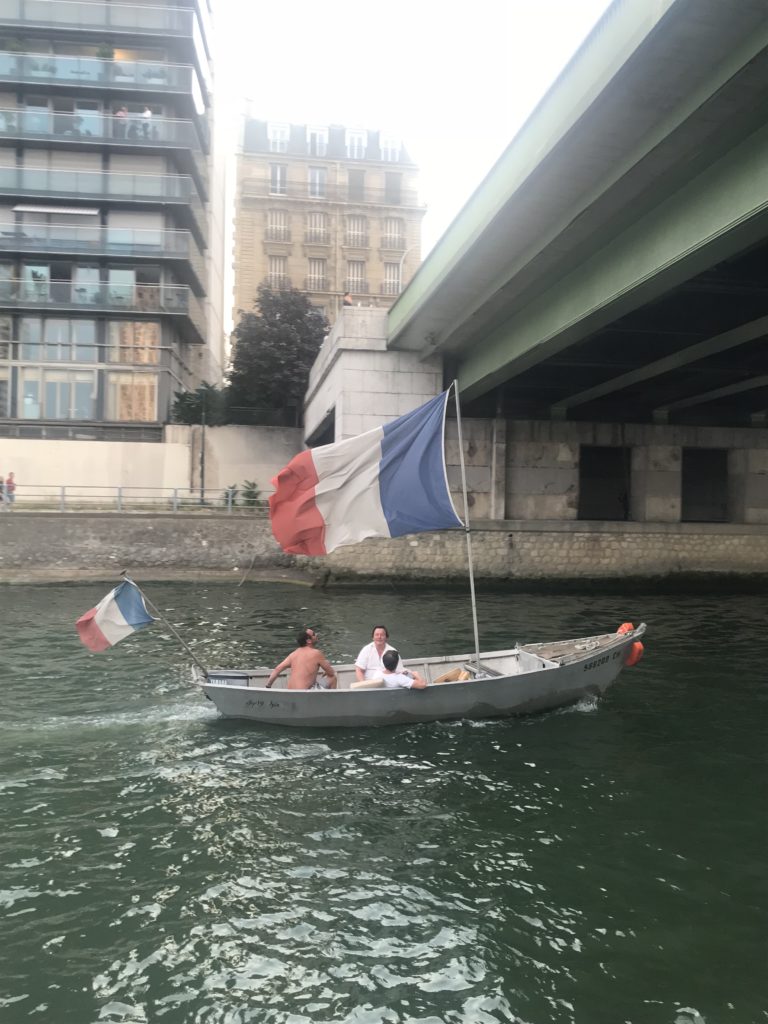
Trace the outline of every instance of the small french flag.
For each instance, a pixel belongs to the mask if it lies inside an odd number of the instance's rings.
[[[132,633],[149,625],[156,620],[147,611],[142,594],[137,586],[127,578],[115,588],[94,607],[79,618],[76,623],[76,629],[83,644],[90,650],[96,652],[104,651]]]

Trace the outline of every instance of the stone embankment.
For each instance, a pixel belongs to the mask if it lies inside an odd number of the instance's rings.
[[[24,513],[20,510],[0,516],[0,582],[51,582],[79,579],[115,579],[124,568],[144,580],[247,578],[323,584],[392,581],[423,583],[466,579],[467,559],[465,535],[462,531],[427,534],[387,541],[374,539],[318,559],[287,556],[276,547],[267,520],[242,516]],[[476,578],[501,582],[532,583],[691,578],[703,576],[757,580],[768,575],[768,530],[763,525],[486,521],[472,526],[472,547]]]

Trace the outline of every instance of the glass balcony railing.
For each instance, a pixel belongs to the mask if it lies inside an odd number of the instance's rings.
[[[84,109],[74,113],[55,112],[47,109],[11,108],[0,108],[0,139],[10,139],[19,141],[40,140],[54,144],[58,142],[81,142],[85,144],[133,146],[143,149],[161,148],[178,150],[187,157],[202,185],[206,187],[206,169],[199,138],[192,121],[143,116],[129,113],[122,117],[116,114]]]
[[[206,224],[204,210],[191,177],[184,175],[134,174],[114,172],[59,170],[42,168],[0,167],[0,196],[23,197],[27,200],[35,198],[84,199],[95,201],[152,202],[178,205],[182,213],[188,210],[199,240],[206,237]]]
[[[80,282],[68,280],[24,280],[18,281],[0,281],[0,302],[4,307],[102,310],[106,312],[123,312],[156,315],[171,314],[187,318],[202,342],[205,335],[205,321],[201,304],[188,286],[173,284],[126,284],[103,282]]]
[[[201,286],[205,286],[204,263],[202,255],[190,232],[179,230],[157,230],[95,225],[81,226],[61,224],[26,224],[0,229],[0,252],[51,254],[72,254],[85,253],[96,256],[148,257],[162,259],[183,260],[190,264]]]
[[[21,28],[34,27],[64,28],[85,31],[91,30],[114,33],[122,31],[137,35],[183,36],[192,37],[196,13],[191,9],[146,4],[94,3],[77,0],[0,0],[0,22],[7,28],[17,26]]]
[[[141,61],[107,60],[91,57],[81,57],[51,54],[28,54],[0,51],[0,82],[28,84],[53,84],[73,86],[93,86],[130,91],[136,89],[146,92],[160,92],[192,94],[195,72],[192,66]]]

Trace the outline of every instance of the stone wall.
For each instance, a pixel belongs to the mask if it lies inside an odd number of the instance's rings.
[[[286,556],[276,547],[267,520],[243,515],[59,515],[17,511],[0,515],[0,581],[101,575],[111,580],[125,567],[148,579],[167,570],[197,578],[216,573],[242,573],[247,569],[302,570],[308,578],[322,581],[347,580],[383,581],[391,579],[416,582],[446,579],[465,580],[467,571],[466,540],[462,530],[390,540],[374,540],[338,550],[321,559]],[[502,523],[478,523],[472,531],[473,557],[477,579],[520,582],[671,577],[700,574],[720,574],[747,577],[768,574],[768,532],[762,526],[717,524],[579,523],[537,523],[510,521]]]

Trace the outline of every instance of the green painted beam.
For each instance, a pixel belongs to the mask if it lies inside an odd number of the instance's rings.
[[[743,142],[603,248],[485,338],[472,338],[470,353],[461,363],[458,376],[462,394],[470,399],[511,378],[660,295],[698,273],[765,237],[768,214],[768,193],[765,184],[768,161],[768,127]]]
[[[761,375],[743,381],[686,397],[653,409],[653,420],[666,422],[669,411],[691,407],[721,398],[728,397],[768,386],[768,375]]]
[[[768,315],[682,349],[668,356],[607,380],[600,384],[572,395],[550,407],[552,418],[564,418],[568,409],[577,406],[642,382],[710,356],[721,353],[768,334]]]

